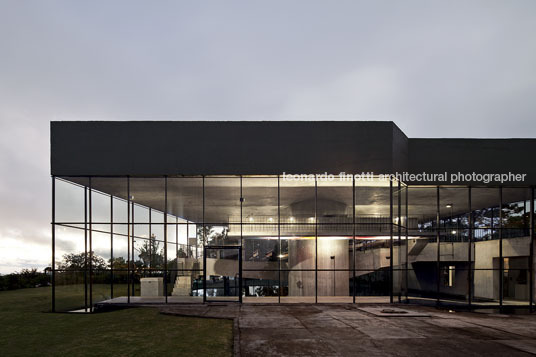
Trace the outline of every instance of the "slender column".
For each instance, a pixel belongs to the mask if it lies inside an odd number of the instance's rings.
[[[169,177],[165,176],[165,182],[164,217],[164,280],[164,289],[165,303],[168,304],[168,285],[167,281],[168,275],[168,271],[167,248],[168,250],[167,240],[168,226],[167,228],[168,204],[168,178]]]
[[[390,303],[393,303],[393,280],[394,282],[393,275],[393,220],[393,185],[392,178],[390,178],[390,226],[389,224],[390,230],[390,253],[389,258],[390,262],[389,271],[389,295]]]
[[[397,272],[398,280],[397,278],[399,291],[398,297],[398,301],[400,304],[401,300],[401,291],[402,285],[400,281],[401,279],[400,269],[401,265],[402,248],[401,243],[401,233],[402,235],[401,228],[402,221],[401,218],[401,184],[399,180],[397,189],[398,191],[397,195],[398,199],[397,219],[398,229],[398,265]]]
[[[84,304],[85,310],[87,313],[88,305],[88,275],[88,250],[87,252],[88,244],[88,209],[87,205],[88,195],[88,191],[87,187],[84,187]]]
[[[92,260],[93,260],[92,237],[92,180],[89,176],[89,299],[90,313],[93,309],[92,299],[93,285],[93,264]]]
[[[356,304],[356,268],[355,264],[356,258],[356,208],[355,189],[355,177],[356,176],[352,175],[352,213],[353,225],[352,223],[353,231],[353,240],[352,263],[352,270],[353,274],[352,285],[352,289],[353,303]]]
[[[153,241],[152,232],[152,208],[150,207],[148,208],[149,212],[149,244],[148,248],[149,252],[149,258],[148,267],[150,271],[151,274],[152,272],[152,268],[154,268],[152,263],[153,261],[153,254],[156,253],[152,251],[152,248],[153,244],[156,245],[156,236]]]
[[[114,196],[110,195],[110,280],[110,298],[114,299]]]
[[[131,295],[135,297],[135,283],[134,276],[136,268],[135,263],[135,253],[134,255],[135,249],[135,205],[133,201],[131,203],[132,231],[131,240],[131,252],[132,274],[131,285],[130,287],[132,291],[131,290]]]
[[[472,255],[473,230],[473,223],[472,200],[472,189],[469,185],[468,190],[468,200],[469,216],[468,218],[469,222],[468,241],[469,239],[468,250],[468,262],[467,260],[468,268],[468,274],[467,272],[468,280],[468,284],[467,288],[468,296],[468,306],[471,307],[472,301],[472,279],[473,274]]]
[[[207,278],[206,273],[207,272],[206,265],[206,259],[205,236],[205,176],[202,176],[202,193],[203,197],[202,204],[202,233],[203,255],[203,303],[206,303],[206,282]],[[197,246],[196,249],[196,259],[198,258],[197,255]],[[197,238],[196,236],[196,240],[197,242]]]
[[[113,264],[114,260],[113,243],[113,227],[114,229],[113,220],[114,222],[113,215],[113,197],[114,196],[110,195],[110,258],[110,276],[111,280],[110,287],[110,292],[111,292],[110,296],[113,300],[114,296],[114,285],[113,283],[114,279]]]
[[[179,262],[179,256],[178,251],[179,253],[178,237],[179,225],[178,223],[179,219],[176,215],[175,218],[175,268],[175,273],[176,279],[178,278]],[[188,224],[186,224],[186,241],[188,241]],[[188,257],[188,249],[186,252],[186,257]],[[190,277],[192,274],[192,272],[190,272]],[[186,222],[188,222],[187,219]]]
[[[55,266],[55,220],[56,222],[55,213],[55,180],[56,180],[55,176],[52,176],[52,226],[51,224],[52,230],[52,262],[51,269],[52,277],[51,275],[52,293],[52,312],[56,312],[55,305],[55,275],[56,271]]]
[[[278,202],[278,248],[279,246],[278,253],[278,303],[281,303],[281,293],[282,289],[281,282],[281,258],[282,254],[281,245],[281,224],[280,203],[280,175],[278,175],[277,178],[278,190],[278,194],[277,198]]]
[[[535,229],[535,225],[534,202],[535,200],[534,187],[531,187],[531,199],[529,207],[530,207],[530,222],[529,226],[530,230],[530,245],[529,268],[529,276],[530,278],[529,285],[530,293],[529,291],[530,307],[530,311],[533,312],[534,310],[534,276],[535,272],[534,259],[534,251]]]
[[[239,302],[242,303],[242,283],[243,285],[242,276],[242,258],[243,236],[243,200],[244,202],[243,195],[243,182],[242,175],[240,175],[240,247],[238,256],[239,262],[239,289],[238,293],[239,297]]]
[[[319,302],[318,301],[318,211],[318,194],[317,179],[317,175],[315,175],[315,216],[314,214],[315,220],[315,303]]]
[[[409,288],[409,275],[408,271],[409,265],[409,229],[408,201],[409,197],[409,189],[406,185],[405,215],[406,219],[405,220],[405,229],[406,235],[405,233],[406,238],[405,251],[405,294],[406,302],[409,302],[408,292]]]
[[[130,299],[131,293],[130,289],[131,279],[131,273],[130,269],[131,263],[131,259],[130,255],[131,251],[130,242],[131,242],[130,238],[131,234],[131,215],[130,192],[130,179],[131,178],[127,177],[127,301],[130,305]]]
[[[440,232],[441,234],[440,227],[440,188],[438,185],[436,188],[436,233],[437,254],[436,259],[436,304],[439,305],[440,301],[440,281],[441,277],[440,264]]]
[[[503,190],[502,185],[499,189],[499,300],[500,312],[502,312],[503,302],[503,286],[504,270],[503,247]]]

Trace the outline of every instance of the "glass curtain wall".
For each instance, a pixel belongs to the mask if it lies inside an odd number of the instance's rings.
[[[528,307],[533,305],[534,291],[533,243],[534,239],[534,192],[529,188],[495,187],[453,187],[409,186],[408,191],[408,300],[446,305],[469,305],[475,307]]]
[[[305,178],[278,176],[120,177],[53,177],[53,307],[55,311],[88,310],[96,303],[106,300],[122,303],[145,301],[167,303],[217,301],[292,303],[309,302],[426,302],[434,304],[457,304],[481,306],[528,306],[534,299],[534,191],[528,188],[486,187],[407,186],[395,180],[377,178],[362,179],[314,176]]]

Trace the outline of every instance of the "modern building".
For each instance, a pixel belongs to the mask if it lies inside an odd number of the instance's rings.
[[[51,122],[53,301],[54,311],[66,311],[110,303],[167,303],[229,301],[248,303],[321,303],[410,302],[471,307],[533,307],[535,287],[534,226],[536,171],[536,139],[410,139],[392,122]]]

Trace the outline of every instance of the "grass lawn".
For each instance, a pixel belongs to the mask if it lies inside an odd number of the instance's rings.
[[[154,308],[135,308],[105,313],[85,314],[50,313],[51,299],[51,288],[39,288],[0,292],[0,355],[5,356],[30,355],[68,355],[147,356],[151,355],[166,356],[232,356],[232,321],[200,318],[177,317],[162,315]]]

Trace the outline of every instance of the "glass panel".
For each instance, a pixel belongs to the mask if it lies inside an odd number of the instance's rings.
[[[134,240],[135,256],[134,256],[136,265],[143,268],[160,269],[164,267],[164,243],[153,238],[145,239],[141,239],[137,238]]]
[[[91,219],[92,223],[98,224],[99,223],[106,223],[110,222],[111,216],[111,200],[109,195],[106,195],[97,191],[91,190],[91,207],[92,205]]]
[[[500,225],[499,216],[499,201],[500,203],[499,189],[495,188],[472,188],[472,205],[474,221],[474,269],[499,269],[499,229]],[[478,289],[476,277],[485,276],[489,273],[475,274],[475,295]]]
[[[164,222],[164,214],[160,211],[159,211],[152,209],[150,213],[151,215],[151,223],[156,224],[154,223],[159,224],[157,223],[163,224]]]
[[[105,300],[111,299],[111,270],[99,270],[97,271],[93,271],[92,282],[92,300],[93,304]]]
[[[469,226],[469,200],[467,188],[440,188],[440,249],[441,271],[441,279],[440,286],[441,298],[447,300],[465,300],[468,291],[467,276],[467,270],[471,268],[468,262],[469,240],[469,232],[467,229]],[[452,278],[452,286],[444,282]]]
[[[281,219],[282,227],[282,234],[303,232],[305,234],[310,234],[314,232],[315,216],[315,183],[314,179],[305,181],[286,181],[281,178],[280,185]]]
[[[278,181],[277,177],[273,178],[260,178],[244,177],[242,180],[242,191],[243,199],[242,222],[252,224],[249,228],[252,229],[254,226],[256,231],[273,232],[277,235],[278,209]],[[236,223],[240,222],[240,217],[233,217],[232,222]],[[268,225],[268,227],[263,227],[263,225]]]
[[[442,301],[449,302],[466,302],[468,293],[468,273],[469,271],[467,262],[442,262],[440,266],[440,297]]]
[[[62,179],[55,179],[55,221],[61,223],[61,222],[78,223],[84,223],[85,219],[85,188]]]
[[[244,237],[243,244],[243,270],[279,270],[279,259],[281,258],[279,252],[279,242],[277,237]]]
[[[352,181],[341,181],[337,179],[333,182],[325,181],[318,181],[317,196],[317,216],[319,224],[334,225],[331,230],[335,231],[343,229],[347,231],[352,229],[347,227],[353,223],[353,212],[352,208],[353,204],[353,190]]]
[[[85,232],[83,229],[73,228],[59,225],[55,225],[55,246],[56,268],[59,269],[80,270],[84,270],[85,252]]]
[[[244,293],[243,302],[248,303],[279,303],[279,271],[244,271],[243,275]]]
[[[114,197],[113,202],[113,219],[114,223],[128,223],[128,205],[126,200],[119,199]]]
[[[74,271],[55,271],[55,301],[56,311],[62,312],[65,311],[69,311],[84,308],[86,299],[85,298],[85,276],[84,272]]]
[[[135,224],[131,225],[131,235],[135,237],[135,238],[139,238],[148,239],[150,236],[150,225],[148,224]]]
[[[113,274],[113,280],[114,284],[113,289],[113,294],[114,298],[117,297],[127,297],[128,293],[128,275],[126,271],[115,271],[114,269]],[[126,266],[125,264],[125,268],[126,270]]]
[[[408,223],[410,230],[410,235],[415,236],[428,237],[435,241],[435,236],[437,212],[437,189],[434,187],[408,187]]]
[[[311,237],[281,237],[281,268],[284,269],[294,270],[311,269],[315,269],[315,236]]]
[[[114,234],[113,237],[113,269],[127,269],[127,262],[129,254],[128,253],[128,240],[127,236],[118,234]],[[116,226],[118,225],[114,225],[114,231]]]
[[[505,258],[505,261],[503,277],[503,304],[515,306],[522,305],[527,305],[530,301],[530,274],[529,270],[525,268],[521,269],[515,269],[519,266],[528,266],[528,258]]]
[[[355,287],[356,293],[356,302],[360,303],[375,302],[389,302],[389,269],[382,269],[380,270],[371,270],[365,271],[357,270],[356,273]]]
[[[319,236],[317,240],[317,249],[318,255],[317,257],[318,269],[352,269],[351,265],[353,252],[352,249],[352,237],[346,236]]]
[[[368,235],[372,236],[389,234],[391,222],[390,221],[390,187],[378,187],[356,186],[355,192],[356,228],[357,235]]]
[[[180,178],[168,178],[168,205],[167,212],[190,222],[202,223],[203,217],[203,178]]]
[[[239,225],[238,226],[238,232],[235,230],[231,231],[228,225],[206,225],[204,232],[201,232],[204,238],[206,245],[222,246],[223,245],[240,245],[241,243]]]
[[[205,222],[213,224],[228,224],[238,217],[238,222],[240,215],[240,208],[241,204],[240,199],[240,177],[207,177],[205,180]]]
[[[499,300],[500,272],[498,268],[499,264],[498,260],[494,260],[494,262],[497,266],[497,270],[487,269],[477,270],[473,271],[473,300],[474,304],[498,304]]]
[[[111,237],[110,233],[102,233],[93,231],[91,236],[92,240],[92,247],[95,263],[96,266],[108,268],[110,262],[111,254]]]
[[[240,294],[239,277],[240,273],[239,268],[239,259],[240,249],[223,249],[205,248],[206,259],[206,297],[207,301],[229,300],[238,301]]]
[[[202,272],[198,271],[170,270],[168,273],[168,303],[203,303],[202,292]]]
[[[282,287],[281,302],[284,303],[315,303],[315,271],[281,271],[281,283]]]
[[[135,203],[133,203],[133,209],[134,207],[133,213],[133,217],[131,217],[132,221],[137,224],[142,223],[149,223],[149,219],[150,215],[149,212],[149,208]]]
[[[352,271],[346,271],[342,270],[338,271],[332,270],[334,271],[318,271],[318,302],[323,303],[349,303],[353,302],[351,286]]]
[[[149,228],[150,228],[150,237],[155,240],[162,243],[162,245],[165,240],[164,231],[164,224],[151,224]]]
[[[168,243],[167,246],[167,269],[178,269],[178,263],[177,256],[178,258],[177,252],[178,254],[178,246],[174,243]]]
[[[132,202],[136,203],[134,210],[134,223],[149,223],[149,213],[147,207],[161,212],[165,211],[165,178],[130,178],[130,193]]]
[[[91,226],[91,230],[94,232],[106,233],[110,233],[111,228],[111,224],[109,223],[107,224],[92,224],[90,227],[88,224],[88,230]]]
[[[139,296],[143,298],[145,302],[146,301],[163,303],[165,300],[165,296],[166,288],[164,282],[164,275],[163,271],[148,270],[144,269],[140,271],[139,280]]]

